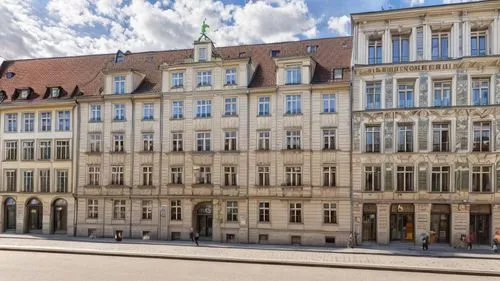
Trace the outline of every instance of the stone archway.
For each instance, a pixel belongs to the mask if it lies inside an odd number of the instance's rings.
[[[16,231],[17,212],[16,208],[17,204],[16,200],[10,197],[4,201],[4,231]]]
[[[67,201],[64,199],[56,199],[52,205],[52,232],[55,234],[66,234],[67,232],[67,226],[68,212]]]
[[[43,205],[41,201],[36,198],[31,198],[33,199],[28,200],[26,206],[26,226],[27,232],[34,233],[41,233],[43,228]]]
[[[201,239],[211,240],[213,233],[213,206],[211,202],[201,202],[194,207],[193,212],[193,230],[199,233]]]

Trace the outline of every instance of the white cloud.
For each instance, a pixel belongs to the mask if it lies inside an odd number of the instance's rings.
[[[410,6],[414,7],[413,6],[423,5],[425,2],[425,0],[410,0]]]
[[[191,47],[193,41],[199,37],[201,23],[205,18],[210,26],[208,34],[218,46],[262,42],[272,42],[314,37],[318,35],[317,25],[319,21],[311,15],[305,0],[272,0],[250,1],[243,5],[224,4],[221,0],[159,0],[153,3],[146,0],[49,0],[44,10],[34,10],[31,0],[0,0],[0,17],[3,23],[0,27],[0,41],[3,45],[0,55],[9,58],[39,57],[114,52],[118,49],[136,51],[170,49]]]
[[[350,19],[351,18],[346,15],[344,15],[340,17],[331,17],[328,22],[328,28],[333,31],[340,36],[345,36],[350,34]]]

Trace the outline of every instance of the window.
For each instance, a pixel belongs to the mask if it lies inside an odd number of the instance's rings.
[[[447,81],[448,82],[435,82],[434,85],[434,101],[433,105],[436,106],[451,106],[451,82]]]
[[[126,200],[114,200],[113,205],[113,219],[117,220],[118,219],[125,219],[126,211]]]
[[[113,152],[124,152],[124,135],[122,134],[114,134],[113,137]]]
[[[6,121],[5,132],[17,132],[17,114],[6,114]]]
[[[286,180],[286,186],[301,186],[302,184],[302,178],[301,167],[287,167],[285,168]]]
[[[51,112],[44,112],[40,113],[40,128],[42,132],[47,132],[51,131],[51,124],[52,126],[51,117]]]
[[[491,184],[491,167],[487,166],[474,166],[473,168],[472,179],[472,191],[475,192],[490,192],[492,191]]]
[[[99,122],[102,120],[101,113],[101,105],[97,104],[92,104],[90,108],[90,121],[93,122]]]
[[[319,46],[317,45],[308,45],[306,51],[307,49],[307,53],[313,53],[317,52]]]
[[[40,191],[43,192],[47,193],[50,192],[50,170],[48,169],[44,169],[39,171],[40,187]]]
[[[57,170],[56,173],[56,191],[60,193],[64,193],[68,192],[68,170]]]
[[[368,55],[368,64],[381,64],[382,62],[382,42],[379,40],[370,40],[369,42]]]
[[[237,184],[237,178],[236,167],[232,166],[230,167],[224,167],[224,185],[227,186],[236,186]]]
[[[440,123],[436,124],[433,124],[433,151],[436,152],[448,152],[450,147],[449,139],[450,133],[449,124],[447,123]]]
[[[175,167],[171,168],[171,183],[174,184],[182,184],[183,182],[183,168],[181,167]]]
[[[153,202],[152,200],[142,200],[142,220],[152,220],[152,216]]]
[[[414,107],[414,85],[412,84],[400,84],[402,85],[398,85],[398,107],[401,108],[410,108]]]
[[[413,152],[413,125],[411,124],[399,124],[398,127],[398,152]]]
[[[235,151],[237,148],[237,142],[236,131],[228,131],[223,134],[225,134],[224,143],[224,150],[227,151]]]
[[[31,91],[28,89],[22,89],[20,92],[20,99],[24,99],[24,100],[28,99],[28,95],[29,96]]]
[[[339,80],[343,79],[343,69],[341,68],[335,68],[334,71],[334,80]]]
[[[490,122],[474,122],[473,125],[473,151],[478,152],[486,152],[490,151]]]
[[[196,101],[197,106],[196,109],[196,117],[198,118],[211,117],[211,114],[212,104],[211,100],[200,100]]]
[[[270,97],[268,96],[260,96],[258,99],[258,116],[269,116],[270,114]]]
[[[34,131],[35,115],[34,113],[24,113],[23,116],[23,132],[32,132]]]
[[[417,60],[421,60],[423,59],[424,49],[424,42],[423,37],[424,39],[423,32],[423,28],[422,26],[418,26],[416,29],[416,46],[417,56]]]
[[[47,140],[41,140],[40,143],[40,154],[39,156],[40,160],[50,160],[51,158],[51,141]]]
[[[328,187],[335,187],[336,185],[336,167],[330,167],[323,167],[323,186]]]
[[[114,115],[113,119],[116,121],[121,121],[125,120],[125,105],[123,104],[114,104]]]
[[[171,203],[171,220],[178,221],[182,220],[182,213],[181,204],[181,200],[172,200]]]
[[[116,76],[113,78],[114,82],[114,94],[117,95],[125,94],[125,85],[126,77],[124,76]]]
[[[366,166],[365,169],[365,191],[373,192],[376,191],[381,191],[381,167],[379,166]]]
[[[196,151],[210,151],[210,148],[211,136],[210,132],[198,132],[197,134],[196,132],[197,147]]]
[[[151,166],[144,166],[142,170],[142,185],[145,186],[153,186],[153,167]]]
[[[60,131],[69,131],[70,129],[70,111],[58,111],[57,114],[58,117],[57,122],[57,130]]]
[[[286,131],[286,149],[301,149],[301,131]]]
[[[152,152],[154,147],[153,146],[153,134],[151,133],[145,133],[147,134],[143,134],[143,151],[148,152]]]
[[[259,202],[259,222],[270,222],[270,203],[268,202]]]
[[[337,222],[336,204],[334,203],[324,203],[323,206],[324,219],[323,222],[325,224],[336,224]]]
[[[8,161],[16,161],[17,159],[18,142],[16,141],[6,141],[5,143],[6,149],[6,153],[5,160]]]
[[[225,107],[224,116],[237,116],[237,98],[233,97],[229,98],[225,98]]]
[[[366,152],[380,152],[381,150],[380,128],[380,125],[368,125],[370,126],[366,126]]]
[[[381,109],[381,82],[370,82],[366,83],[366,100],[367,104],[366,105],[366,109]]]
[[[433,33],[432,36],[432,60],[443,60],[448,59],[449,50],[448,33]]]
[[[99,186],[100,184],[100,167],[98,166],[89,166],[89,180],[88,184],[92,186]]]
[[[172,73],[171,80],[172,86],[170,87],[175,88],[182,88],[183,86],[184,80],[184,76],[182,72],[178,72],[176,73]]]
[[[101,134],[89,134],[89,151],[95,153],[100,153],[101,151]]]
[[[199,167],[199,168],[196,175],[195,174],[197,184],[211,184],[211,167],[206,167],[206,166],[204,167]]]
[[[443,166],[441,167],[432,167],[431,184],[431,191],[436,192],[449,192],[450,190],[450,167],[448,166]]]
[[[414,185],[413,181],[414,177],[414,167],[410,166],[398,166],[396,171],[397,175],[397,191],[401,191],[410,192],[414,190]]]
[[[56,159],[59,160],[66,160],[70,159],[70,141],[68,140],[57,140],[56,143]]]
[[[322,95],[323,105],[323,113],[332,113],[336,112],[335,103],[335,94],[324,94]]]
[[[112,174],[111,185],[124,185],[124,181],[123,166],[113,166],[111,167],[112,171]]]
[[[154,118],[154,104],[150,103],[146,103],[144,104],[143,105],[143,120],[153,120]]]
[[[271,57],[279,57],[280,55],[280,50],[271,50]]]
[[[90,219],[98,219],[98,200],[96,199],[88,199],[87,204],[87,218]]]
[[[34,141],[22,141],[22,160],[34,160]]]
[[[300,84],[301,82],[301,67],[299,66],[296,66],[292,67],[287,67],[286,70],[286,83],[287,85],[296,84]]]
[[[17,190],[17,171],[15,170],[6,170],[7,187],[7,191],[12,192],[16,192]]]
[[[23,192],[34,192],[33,186],[34,182],[33,177],[33,170],[25,170],[23,174]]]
[[[286,114],[300,114],[301,112],[301,96],[299,95],[287,95],[286,98]]]
[[[184,110],[184,102],[182,101],[173,101],[172,104],[172,119],[180,119],[184,118],[183,114]]]
[[[205,48],[199,48],[198,51],[199,52],[198,59],[200,61],[206,61],[207,59],[207,49]]]
[[[269,150],[270,148],[270,132],[268,131],[262,131],[258,132],[258,149],[261,150]]]
[[[238,222],[238,202],[236,201],[227,201],[226,206],[227,204],[227,221],[230,222]]]
[[[172,133],[172,151],[183,151],[183,134],[179,132],[177,133]]]
[[[198,72],[197,73],[197,80],[198,84],[196,85],[199,87],[207,86],[211,86],[212,82],[212,72],[210,71],[200,71]]]
[[[327,150],[328,149],[336,149],[336,130],[334,129],[324,129],[323,132],[323,149]]]
[[[270,184],[270,167],[266,166],[259,166],[258,169],[258,180],[257,185],[260,186],[269,186]]]
[[[236,69],[234,68],[230,69],[226,69],[225,72],[225,84],[228,85],[236,85]]]
[[[50,88],[51,93],[51,97],[54,98],[58,98],[60,94],[60,89],[56,87],[52,87],[54,88]]]
[[[292,223],[301,223],[302,221],[302,208],[301,203],[290,203],[290,213],[289,222]]]
[[[472,82],[472,104],[475,105],[488,105],[489,103],[489,80],[485,79],[473,79]]]
[[[486,31],[474,31],[476,32],[471,32],[471,56],[482,56],[487,55]]]
[[[392,39],[392,53],[393,63],[408,62],[409,60],[409,38],[404,36],[393,36]]]

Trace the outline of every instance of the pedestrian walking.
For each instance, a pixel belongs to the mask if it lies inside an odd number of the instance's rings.
[[[195,242],[194,232],[192,226],[190,229],[189,237],[191,241]]]
[[[423,251],[427,251],[428,250],[429,242],[429,237],[426,233],[422,233],[421,237],[422,245],[422,249]]]
[[[497,253],[499,252],[499,249],[498,249],[500,245],[500,231],[496,231],[493,239],[493,246],[492,244],[494,252]]]
[[[199,246],[198,239],[199,241],[199,233],[197,232],[195,232],[194,236],[194,240],[197,246]]]
[[[473,232],[470,232],[467,237],[467,248],[468,250],[472,250],[472,244],[474,240],[474,236]]]

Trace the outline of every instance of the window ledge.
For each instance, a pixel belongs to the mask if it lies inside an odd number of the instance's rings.
[[[174,150],[167,152],[168,155],[168,153],[173,154],[183,154],[186,152],[183,150]]]
[[[171,117],[168,119],[171,121],[176,121],[179,120],[177,121],[184,120],[184,117],[177,118]]]
[[[111,224],[122,225],[126,224],[126,220],[124,219],[112,219]]]
[[[214,153],[214,151],[192,151],[192,154],[197,155],[195,154],[204,155],[213,155]]]
[[[324,151],[327,152],[325,151],[336,152],[340,150],[336,148],[335,148],[323,148],[322,151]]]
[[[88,123],[101,123],[104,121],[100,120],[89,120]]]
[[[221,188],[226,189],[239,189],[239,185],[221,185]]]
[[[59,162],[70,161],[73,159],[54,159],[55,162]]]
[[[418,192],[417,190],[411,191],[402,191],[394,190],[393,192],[397,194],[399,193],[400,194],[405,194],[418,193]]]
[[[89,189],[99,189],[103,187],[100,185],[85,185],[84,188]]]
[[[304,114],[300,112],[298,113],[284,113],[283,116],[286,117],[301,116]]]
[[[100,156],[104,153],[100,152],[95,152],[87,151],[86,154],[90,156]]]
[[[223,114],[222,117],[223,118],[238,117],[240,116],[237,114]]]
[[[194,119],[210,119],[213,117],[211,116],[195,116]]]
[[[220,152],[220,153],[225,154],[231,154],[233,153],[238,154],[242,151],[238,150],[223,150],[221,151]]]
[[[255,188],[270,188],[273,186],[271,185],[254,185]]]
[[[178,86],[173,86],[169,89],[176,90],[184,89],[184,85],[176,85]]]
[[[107,188],[115,189],[126,188],[131,188],[130,186],[124,185],[120,185],[110,184],[105,187]]]
[[[384,193],[384,191],[382,190],[375,191],[369,190],[364,190],[360,192],[365,193],[376,193],[376,194],[380,193]]]
[[[137,188],[142,189],[154,189],[157,187],[154,185],[138,185]]]
[[[149,151],[146,151],[142,150],[136,153],[138,153],[144,155],[148,155],[156,153],[157,152],[153,150]]]
[[[127,120],[125,119],[113,119],[112,122],[127,122]]]
[[[111,151],[108,153],[113,154],[127,154],[127,152],[123,151]]]
[[[267,117],[272,117],[272,115],[270,114],[265,114],[261,115],[259,115],[255,116],[258,118]]]
[[[336,115],[339,113],[335,111],[336,112],[321,112],[320,115]]]
[[[302,152],[305,150],[303,149],[290,149],[285,148],[281,149],[281,151],[286,152]]]
[[[186,186],[183,184],[169,183],[168,182],[167,187],[172,188],[183,188]]]
[[[305,186],[301,185],[292,185],[294,186],[286,185],[287,184],[283,185],[280,187],[285,188],[294,188],[301,189]]]
[[[469,194],[479,195],[480,194],[488,194],[490,195],[496,193],[493,191],[470,191]]]
[[[266,153],[271,151],[271,149],[257,149],[254,151],[262,153]]]
[[[153,119],[155,118],[147,119],[143,118],[141,121],[146,122],[157,121],[159,120]]]
[[[214,186],[213,184],[203,183],[196,183],[191,186],[194,188],[213,188]]]
[[[339,186],[328,186],[322,185],[321,188],[330,189],[334,189],[338,187]]]

